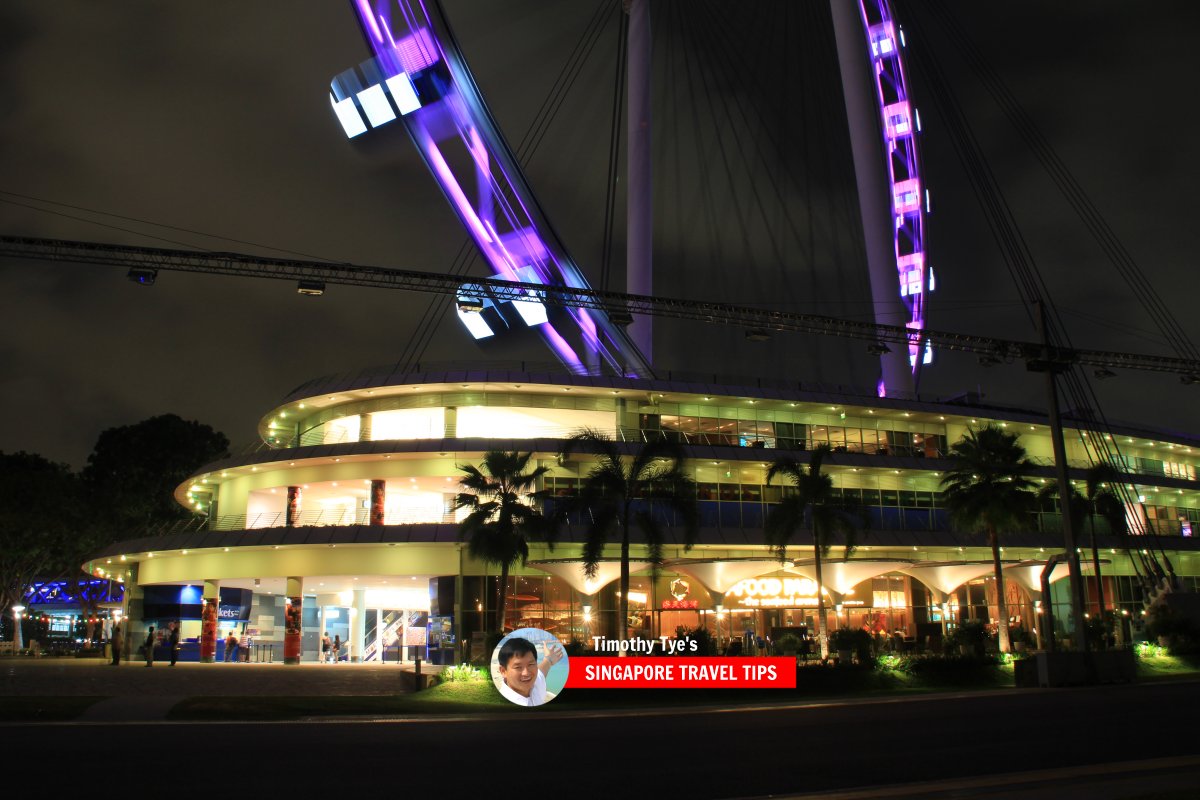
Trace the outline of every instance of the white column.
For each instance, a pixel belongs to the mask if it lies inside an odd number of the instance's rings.
[[[894,243],[894,215],[890,205],[887,162],[882,150],[882,133],[880,115],[858,3],[853,0],[830,0],[830,4],[857,184],[872,298],[877,320],[886,323],[907,319],[907,310],[899,294]],[[881,356],[881,371],[888,393],[911,393],[915,388],[906,345],[893,345],[890,352]]]
[[[627,293],[652,295],[652,248],[653,214],[651,124],[651,38],[649,0],[625,0],[625,7],[629,17],[627,63],[628,102],[627,123],[628,154],[627,159],[628,180],[627,189]],[[629,335],[648,363],[653,363],[652,317],[639,314],[628,328]]]
[[[351,645],[350,662],[361,662],[365,646],[365,589],[354,589],[353,594],[353,608],[351,612],[350,639]]]
[[[375,642],[374,643],[377,660],[383,663],[384,659],[384,645],[385,641],[383,636],[384,630],[384,617],[382,609],[376,608]]]

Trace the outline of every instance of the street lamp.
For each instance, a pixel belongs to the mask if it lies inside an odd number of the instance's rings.
[[[14,653],[23,649],[23,644],[21,624],[22,613],[26,610],[25,605],[17,604],[12,607],[14,622],[14,633],[13,637],[14,649]]]

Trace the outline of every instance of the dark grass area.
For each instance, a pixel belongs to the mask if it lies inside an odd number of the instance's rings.
[[[94,704],[106,698],[95,696],[12,697],[0,697],[0,722],[27,722],[72,720],[77,717]]]
[[[962,689],[993,689],[1013,686],[1012,670],[989,663],[983,663],[964,669],[960,668],[938,676],[913,676],[899,671],[828,667],[807,667],[800,670],[797,690],[751,689],[747,690],[661,689],[633,690],[569,690],[539,710],[576,712],[780,704],[810,700],[903,695]],[[501,698],[489,682],[443,684],[419,693],[378,697],[193,697],[179,703],[169,714],[168,719],[292,719],[315,716],[503,714],[522,711]]]

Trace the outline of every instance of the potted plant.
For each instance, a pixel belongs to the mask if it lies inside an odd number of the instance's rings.
[[[787,633],[782,636],[774,643],[777,653],[787,656],[796,656],[801,646],[801,641],[799,637],[791,633]]]
[[[954,642],[958,647],[961,656],[983,656],[985,644],[987,637],[987,633],[985,625],[981,620],[962,620],[954,632],[953,637]]]
[[[833,632],[830,637],[830,643],[832,647],[837,653],[837,657],[839,665],[847,665],[851,663],[857,640],[856,632],[846,627],[842,627]]]

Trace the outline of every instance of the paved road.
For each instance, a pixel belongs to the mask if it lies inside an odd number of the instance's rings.
[[[222,764],[240,763],[239,786],[250,790],[319,789],[320,764],[344,766],[333,771],[353,790],[440,792],[444,797],[496,796],[504,776],[517,777],[523,795],[578,798],[655,795],[693,800],[820,792],[856,787],[896,786],[916,782],[1200,755],[1196,711],[1200,706],[1200,682],[1062,690],[1020,691],[710,713],[664,712],[627,716],[600,714],[584,717],[544,709],[505,719],[338,721],[274,724],[95,724],[86,733],[91,751],[102,760],[111,757],[143,764],[170,763],[219,752]],[[0,726],[0,749],[61,732],[17,725]],[[928,797],[1006,796],[960,788]],[[1083,772],[1076,783],[1117,786],[1115,782]],[[1197,769],[1185,762],[1175,773],[1195,782]],[[1090,796],[1063,789],[1061,797]]]

